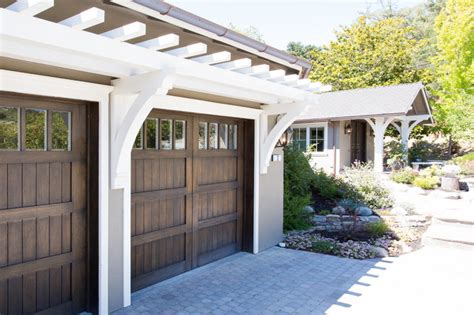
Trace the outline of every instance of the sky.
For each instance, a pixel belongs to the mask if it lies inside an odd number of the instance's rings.
[[[343,25],[350,25],[362,13],[368,9],[373,10],[380,8],[379,0],[166,0],[166,2],[191,12],[221,25],[228,27],[230,23],[239,28],[244,28],[250,26],[256,27],[263,36],[264,42],[279,49],[286,49],[288,42],[294,41],[321,46],[330,42],[334,37],[334,30]],[[395,6],[398,8],[414,6],[425,1],[421,0],[394,0]]]

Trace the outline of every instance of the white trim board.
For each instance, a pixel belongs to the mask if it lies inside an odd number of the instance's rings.
[[[0,91],[6,91],[11,92],[72,99],[97,102],[99,106],[99,197],[99,277],[99,314],[108,314],[108,219],[109,203],[108,205],[109,177],[109,132],[108,128],[109,112],[109,94],[113,88],[109,86],[83,82],[44,76],[23,73],[5,70],[0,70]]]

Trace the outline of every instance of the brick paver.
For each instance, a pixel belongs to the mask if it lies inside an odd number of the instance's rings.
[[[379,277],[372,271],[383,270],[390,261],[370,260],[361,261],[286,249],[273,248],[256,255],[240,253],[150,287],[134,294],[131,306],[115,313],[118,314],[269,314],[323,314],[331,306],[336,305],[343,308],[350,307],[338,301],[343,294],[359,295],[349,289],[356,284],[363,288],[366,284],[361,279],[367,278],[370,280]]]

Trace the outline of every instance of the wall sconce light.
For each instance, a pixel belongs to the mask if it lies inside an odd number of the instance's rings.
[[[344,129],[344,133],[347,134],[351,134],[352,132],[352,128],[351,123],[346,123]]]
[[[286,147],[291,142],[292,138],[293,131],[291,127],[290,127],[281,135],[276,145],[276,147],[283,148],[281,147]]]

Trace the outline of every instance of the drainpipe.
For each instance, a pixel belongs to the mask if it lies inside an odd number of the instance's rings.
[[[336,140],[335,134],[336,136],[335,127],[334,129],[335,126],[333,122],[329,120],[328,125],[331,126],[332,131],[333,135],[332,138],[333,143],[332,147],[333,153],[333,175],[335,176],[337,175],[336,164],[336,151],[335,138]]]

